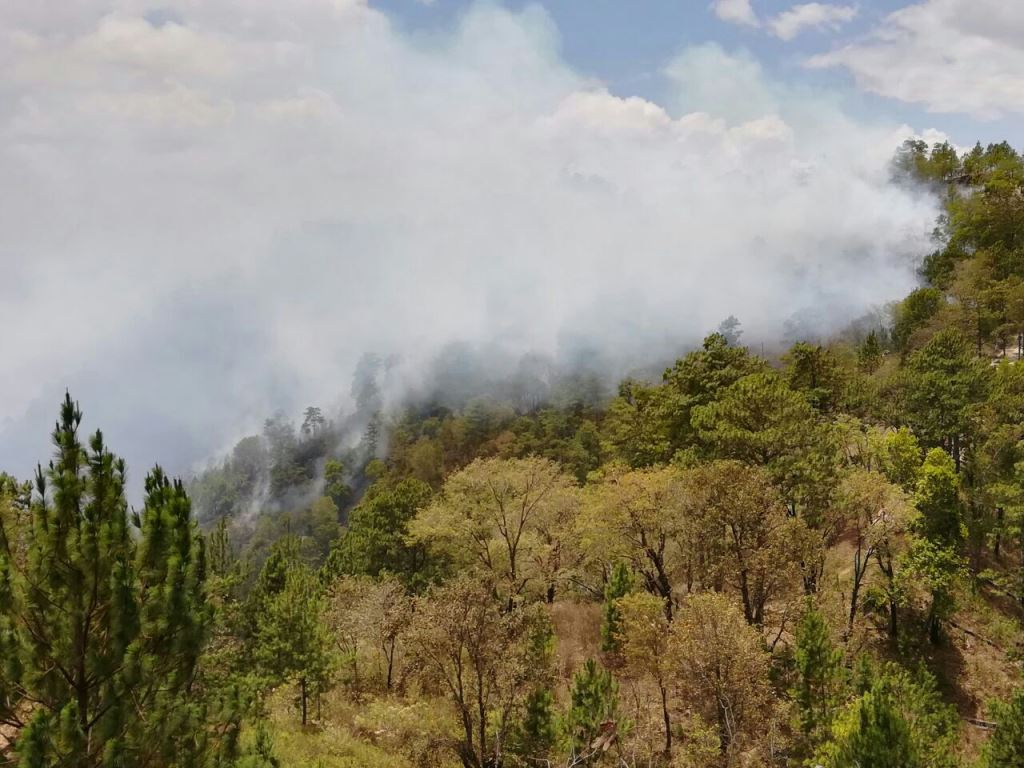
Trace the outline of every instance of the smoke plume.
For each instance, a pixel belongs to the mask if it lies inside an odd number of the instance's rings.
[[[751,339],[776,339],[794,318],[812,319],[807,332],[820,335],[909,290],[936,213],[933,200],[889,183],[889,158],[909,128],[854,119],[831,96],[771,81],[753,57],[711,45],[686,49],[663,67],[660,103],[611,92],[573,70],[560,56],[558,31],[539,6],[514,12],[489,4],[476,6],[445,32],[422,37],[398,30],[386,16],[357,0],[213,0],[209,2],[106,0],[40,6],[33,0],[9,0],[0,11],[0,263],[0,326],[5,329],[0,384],[0,466],[23,475],[46,453],[45,432],[65,386],[82,402],[90,425],[101,424],[138,478],[154,459],[179,472],[231,444],[276,409],[344,405],[355,364],[365,351],[396,362],[394,380],[414,389],[427,366],[449,343],[554,357],[597,355],[630,362],[694,339],[735,313]]]

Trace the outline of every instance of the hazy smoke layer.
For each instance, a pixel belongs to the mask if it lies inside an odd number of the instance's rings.
[[[907,290],[935,214],[931,201],[887,184],[887,161],[907,129],[858,123],[821,96],[767,81],[756,62],[711,45],[687,50],[666,65],[664,104],[616,96],[575,73],[558,55],[558,32],[538,7],[516,14],[488,5],[473,10],[445,35],[410,38],[358,0],[163,0],[91,0],[61,4],[8,0],[0,8],[0,325],[5,331],[0,384],[0,466],[21,473],[46,452],[45,432],[67,385],[139,474],[155,458],[179,470],[221,448],[277,407],[330,406],[347,394],[354,364],[363,351],[400,356],[407,380],[449,340],[558,355],[570,344],[635,357],[644,349],[699,335],[733,312],[751,337],[770,338],[793,316],[822,318],[820,332]]]

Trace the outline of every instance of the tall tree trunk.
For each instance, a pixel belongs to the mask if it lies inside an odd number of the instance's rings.
[[[301,722],[302,726],[307,726],[307,692],[306,677],[301,677],[300,682],[301,716]]]
[[[995,531],[994,554],[996,558],[1000,558],[1001,550],[1002,529],[1005,516],[1005,509],[1001,506],[996,507],[996,520],[997,522]]]
[[[463,762],[464,768],[475,768],[478,764],[474,744],[474,731],[471,717],[469,707],[464,704],[460,706],[462,714],[462,718],[465,737],[465,741],[460,751],[460,756]]]
[[[717,710],[720,747],[720,753],[725,756],[729,750],[731,740],[729,731],[727,710],[719,699]]]
[[[87,667],[87,647],[88,639],[86,626],[76,626],[77,664],[75,685],[76,701],[78,708],[79,726],[86,743],[86,748],[91,751],[92,745],[89,723],[90,719],[89,704],[89,683]],[[88,765],[88,755],[81,755],[82,765]]]
[[[665,730],[665,748],[664,753],[667,759],[671,757],[672,749],[672,740],[671,721],[668,706],[667,691],[665,686],[659,679],[659,686],[661,697],[663,719]]]
[[[887,579],[889,591],[889,635],[891,639],[895,640],[898,634],[897,613],[897,603],[893,593],[894,585],[894,569],[891,560],[887,562],[883,557],[883,551],[886,551],[887,547],[879,547],[875,552],[876,563]]]
[[[645,571],[645,579],[651,592],[663,598],[665,605],[665,611],[667,619],[671,622],[673,617],[672,591],[671,585],[665,572],[663,564],[649,552],[649,556],[655,568],[655,573],[651,574],[649,571]]]
[[[653,577],[646,573],[648,582],[654,592],[664,598],[666,617],[670,623],[673,617],[672,586],[667,574],[664,562],[665,536],[662,535],[657,549],[648,542],[646,534],[642,531],[639,538],[649,562],[654,566],[655,573]]]
[[[483,675],[478,673],[477,678],[477,698],[479,722],[478,724],[479,744],[479,766],[485,766],[487,762],[486,730],[487,719],[486,706],[483,693]]]
[[[933,596],[927,621],[928,634],[929,642],[933,645],[938,645],[941,639],[940,630],[940,623],[937,614],[936,598]]]
[[[392,689],[393,679],[393,672],[395,648],[395,640],[390,641],[389,651],[386,647],[385,652],[387,660],[386,689],[389,693]]]
[[[853,580],[851,594],[850,609],[848,619],[847,638],[852,635],[854,625],[858,606],[859,594],[867,568],[867,563],[869,559],[870,555],[866,558],[862,557],[862,550],[858,547],[854,557],[854,565]]]
[[[754,624],[754,613],[752,608],[748,583],[747,574],[745,570],[740,572],[740,588],[743,604],[744,616],[748,624]]]
[[[1021,526],[1021,532],[1019,537],[1018,548],[1020,555],[1020,569],[1022,578],[1021,582],[1024,582],[1024,530],[1024,526]],[[1019,588],[1018,600],[1022,607],[1024,607],[1024,583]]]

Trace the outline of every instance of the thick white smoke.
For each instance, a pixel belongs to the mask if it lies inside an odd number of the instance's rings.
[[[141,475],[145,463],[159,458],[178,470],[222,447],[274,409],[333,403],[346,392],[354,363],[365,350],[400,355],[409,377],[445,343],[456,340],[555,355],[580,338],[612,355],[702,334],[730,313],[740,317],[749,336],[772,338],[792,316],[819,316],[822,333],[911,287],[914,261],[926,250],[935,212],[933,201],[888,184],[888,160],[908,129],[853,120],[826,96],[768,81],[755,60],[711,45],[688,49],[666,64],[664,104],[616,96],[573,71],[559,56],[557,30],[538,6],[514,13],[489,4],[476,7],[445,35],[410,37],[358,0],[163,0],[90,0],[62,5],[9,0],[0,9],[0,325],[4,330],[0,386],[0,466],[22,473],[46,452],[44,432],[66,385]]]

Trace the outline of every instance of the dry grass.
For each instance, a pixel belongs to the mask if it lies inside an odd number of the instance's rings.
[[[452,722],[446,703],[433,701],[420,701],[410,704],[394,699],[380,699],[356,705],[337,692],[324,697],[321,722],[302,727],[289,690],[283,690],[274,695],[268,703],[275,754],[284,768],[453,768],[457,764],[451,760],[447,730]],[[251,730],[248,739],[254,738]]]
[[[556,638],[556,661],[558,677],[568,681],[588,658],[598,658],[600,654],[601,605],[593,603],[580,603],[571,601],[555,602],[550,608],[550,615]]]

